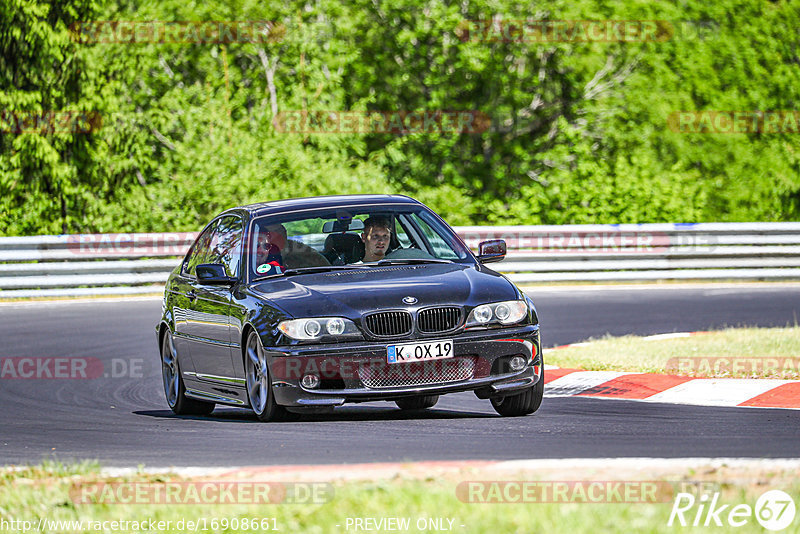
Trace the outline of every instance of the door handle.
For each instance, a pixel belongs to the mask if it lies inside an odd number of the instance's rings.
[[[197,297],[197,295],[195,291],[193,290],[191,290],[186,293],[186,297],[191,301],[194,301]]]

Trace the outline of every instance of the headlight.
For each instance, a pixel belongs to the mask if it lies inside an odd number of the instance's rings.
[[[495,324],[510,325],[521,321],[528,313],[528,308],[525,301],[507,301],[495,303],[480,305],[474,308],[471,312],[466,323],[466,327],[482,326],[486,325]]]
[[[326,326],[326,330],[328,334],[333,335],[339,335],[343,334],[346,328],[346,325],[343,319],[337,318],[333,318],[328,321]]]
[[[319,322],[313,319],[305,321],[304,326],[304,333],[307,339],[312,339],[318,337],[321,330],[321,326]]]
[[[279,330],[289,337],[296,340],[309,340],[320,339],[326,336],[360,336],[360,333],[354,323],[348,319],[336,317],[324,317],[322,318],[307,318],[282,321],[278,326]]]
[[[494,307],[494,313],[496,318],[502,323],[507,323],[512,314],[510,306],[506,303],[501,303]]]
[[[491,306],[487,305],[482,305],[475,308],[472,312],[470,318],[479,324],[483,324],[487,323],[492,319],[493,313]]]

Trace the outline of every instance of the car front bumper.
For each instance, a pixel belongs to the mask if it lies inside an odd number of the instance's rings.
[[[270,367],[274,394],[278,404],[295,407],[314,407],[337,406],[346,403],[396,399],[409,396],[434,395],[473,390],[481,398],[500,397],[532,386],[542,379],[543,372],[538,324],[519,327],[496,329],[473,330],[438,338],[395,341],[305,345],[286,347],[265,347]],[[435,341],[441,339],[453,340],[453,358],[410,363],[387,364],[388,346],[402,343]],[[320,385],[315,388],[304,387],[301,383],[303,376],[315,373],[320,379]],[[520,355],[524,360],[524,367],[515,371],[510,368],[510,359]]]

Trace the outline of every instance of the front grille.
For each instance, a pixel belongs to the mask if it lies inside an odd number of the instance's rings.
[[[400,336],[410,334],[412,330],[412,321],[411,316],[408,312],[400,311],[393,311],[389,312],[380,312],[369,315],[364,318],[364,324],[367,330],[373,335],[382,337],[393,336]]]
[[[418,317],[418,326],[420,331],[426,333],[435,333],[446,332],[454,329],[459,326],[461,315],[461,310],[457,307],[439,307],[425,309],[420,311]]]
[[[360,380],[365,387],[373,389],[424,385],[441,384],[469,380],[473,378],[475,373],[475,357],[456,357],[455,358],[398,364],[384,364],[380,365],[366,364],[359,367],[358,372]]]

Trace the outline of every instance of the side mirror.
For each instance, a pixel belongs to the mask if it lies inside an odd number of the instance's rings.
[[[204,284],[213,285],[233,285],[237,279],[227,276],[224,265],[220,264],[201,264],[196,266],[196,273],[198,281]]]
[[[499,262],[505,258],[507,250],[506,244],[504,240],[490,240],[488,241],[484,241],[479,244],[479,254],[477,258],[479,262],[484,264],[486,263]]]

